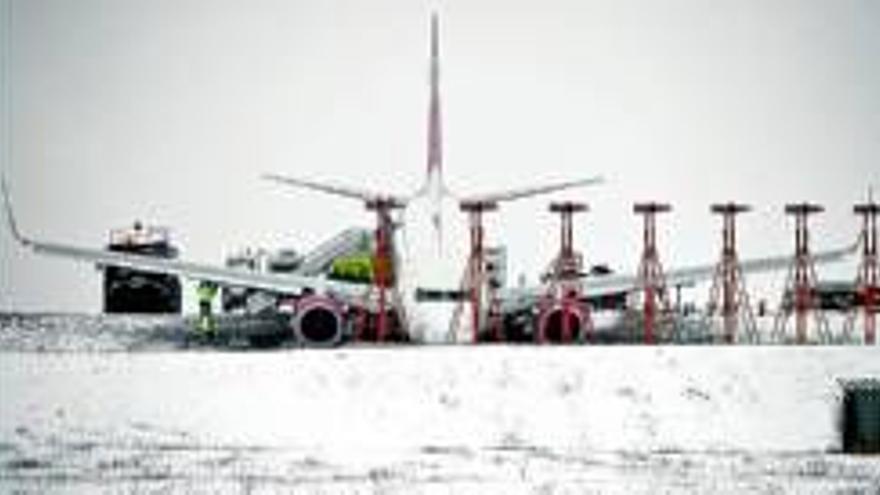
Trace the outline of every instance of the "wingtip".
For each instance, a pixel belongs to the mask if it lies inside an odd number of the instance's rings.
[[[7,180],[4,175],[0,180],[0,187],[2,191],[4,206],[9,227],[15,240],[26,247],[32,243],[29,240],[23,236],[18,228],[11,202]]]
[[[605,183],[605,179],[602,175],[597,175],[573,180],[565,184],[569,187],[581,187],[590,186],[601,185]]]
[[[287,177],[274,173],[263,173],[259,178],[267,182],[272,182],[277,184],[288,185],[299,185],[299,181],[293,178]]]

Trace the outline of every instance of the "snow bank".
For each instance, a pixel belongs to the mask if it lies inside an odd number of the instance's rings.
[[[740,450],[811,451],[833,449],[838,443],[837,421],[838,379],[880,375],[880,351],[865,348],[651,347],[502,347],[485,346],[231,353],[195,352],[116,354],[3,354],[0,377],[0,437],[11,438],[19,426],[46,435],[75,431],[130,432],[133,425],[153,425],[162,431],[182,431],[205,442],[312,448],[339,452],[433,446],[549,446],[568,452],[619,450],[636,451],[721,451]]]

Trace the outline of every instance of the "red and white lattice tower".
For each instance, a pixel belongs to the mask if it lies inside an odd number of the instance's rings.
[[[404,206],[391,198],[376,198],[366,202],[366,209],[376,212],[376,222],[373,259],[373,280],[370,290],[365,297],[364,304],[356,326],[355,340],[373,340],[382,342],[390,338],[406,338],[401,332],[406,328],[401,297],[394,282],[395,273],[392,238],[394,226],[391,216],[392,211]],[[372,306],[370,302],[374,292],[377,298],[376,307],[375,326],[368,320],[367,311]],[[389,325],[389,291],[393,302],[394,314],[393,325]]]
[[[495,292],[495,288],[487,281],[483,218],[484,213],[497,210],[497,204],[493,201],[478,201],[463,201],[460,205],[460,209],[468,214],[469,220],[470,244],[470,251],[460,286],[461,292],[466,293],[471,311],[471,318],[472,342],[476,343],[482,340],[481,335],[483,328],[483,298],[487,299],[489,303],[488,319],[493,340],[499,341],[503,340],[500,315],[500,309]],[[449,334],[454,338],[458,335],[458,328],[463,308],[463,301],[459,301],[454,311],[450,324]]]
[[[863,217],[863,221],[860,239],[862,246],[862,258],[860,262],[856,281],[857,297],[863,309],[864,331],[864,344],[869,345],[874,345],[876,340],[876,313],[880,304],[880,260],[878,260],[878,234],[877,217],[880,212],[880,204],[875,203],[870,196],[868,202],[854,205],[854,213]],[[850,335],[858,313],[858,305],[855,306],[847,321],[847,334]]]
[[[716,267],[710,292],[707,315],[713,317],[719,314],[722,318],[722,338],[725,343],[731,344],[736,342],[738,330],[742,329],[750,340],[754,341],[757,336],[757,327],[749,302],[748,294],[745,288],[743,273],[740,265],[736,248],[736,215],[752,210],[748,205],[729,202],[711,205],[711,212],[722,216],[722,245],[721,258]]]
[[[634,204],[634,212],[644,216],[644,245],[638,273],[637,287],[643,294],[644,344],[654,344],[656,339],[657,322],[658,310],[669,314],[669,304],[666,292],[666,282],[662,266],[660,262],[656,245],[656,214],[671,211],[671,205],[654,202]]]
[[[817,309],[817,296],[816,292],[817,278],[814,262],[809,247],[809,238],[808,217],[823,212],[824,208],[819,205],[806,202],[786,205],[785,212],[795,218],[795,254],[787,276],[783,300],[775,321],[774,330],[777,339],[785,341],[787,324],[793,308],[796,322],[795,329],[795,343],[804,345],[808,340],[808,321],[812,314],[819,340],[828,338],[827,324],[822,315]]]
[[[582,255],[574,250],[573,243],[573,213],[588,211],[586,204],[567,201],[550,204],[550,211],[560,214],[560,251],[551,266],[547,289],[539,304],[537,319],[536,338],[538,343],[553,341],[561,343],[570,343],[574,340],[582,340],[591,341],[593,336],[593,325],[589,306],[582,301]]]

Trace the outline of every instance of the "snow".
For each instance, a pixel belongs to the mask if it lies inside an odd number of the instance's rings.
[[[590,346],[551,347],[488,345],[484,346],[382,347],[234,352],[217,350],[165,350],[158,346],[143,352],[0,352],[0,490],[67,493],[167,491],[254,493],[298,492],[315,493],[638,493],[835,492],[874,493],[880,488],[880,463],[877,458],[838,455],[837,413],[841,380],[880,376],[880,351],[876,348],[854,347]]]

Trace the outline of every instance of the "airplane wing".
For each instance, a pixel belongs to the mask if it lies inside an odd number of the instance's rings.
[[[711,279],[714,275],[716,268],[714,264],[686,268],[670,271],[666,277],[668,286],[682,285]],[[750,259],[739,262],[744,274],[760,273],[788,268],[792,262],[791,254],[771,257]],[[823,251],[812,255],[813,261],[818,264],[825,264],[840,261],[857,252],[858,243],[851,246],[834,250]]]
[[[23,246],[38,254],[42,254],[61,257],[108,266],[119,266],[143,271],[177,275],[197,280],[212,281],[220,284],[244,286],[281,293],[298,294],[305,290],[309,290],[334,297],[345,303],[360,303],[368,293],[369,288],[361,285],[334,281],[321,278],[286,274],[260,273],[177,260],[159,258],[134,254],[79,247],[60,243],[46,242],[26,237],[19,231],[13,212],[4,180],[3,191],[7,217],[13,237]]]
[[[292,177],[275,174],[262,174],[263,179],[343,197],[367,202],[379,199],[389,200],[398,205],[405,207],[411,199],[422,195],[426,192],[426,188],[422,188],[410,196],[390,194],[320,181]],[[537,186],[459,197],[444,187],[444,194],[458,199],[465,202],[506,202],[573,188],[604,183],[604,179],[600,176],[577,180],[558,182]]]
[[[598,297],[603,295],[638,290],[638,278],[634,273],[624,275],[611,275],[586,278],[583,284],[583,296],[588,297]],[[716,264],[708,264],[671,270],[665,273],[667,287],[691,285],[711,279],[715,274]],[[499,295],[502,302],[502,308],[507,309],[521,308],[535,303],[546,292],[543,287],[501,289]],[[784,269],[792,263],[790,255],[777,256],[744,260],[739,263],[744,274],[752,274]],[[857,252],[858,243],[844,248],[819,252],[812,256],[815,263],[822,264],[840,261]]]
[[[559,182],[537,186],[533,186],[524,188],[493,192],[484,194],[467,196],[459,199],[464,202],[506,202],[568,189],[578,187],[604,183],[604,179],[600,176],[587,178],[578,180]]]
[[[379,199],[389,200],[398,205],[403,206],[407,204],[409,198],[399,195],[387,194],[360,188],[356,188],[322,181],[311,180],[273,174],[262,174],[263,179],[297,187],[318,191],[337,196],[367,202]]]

